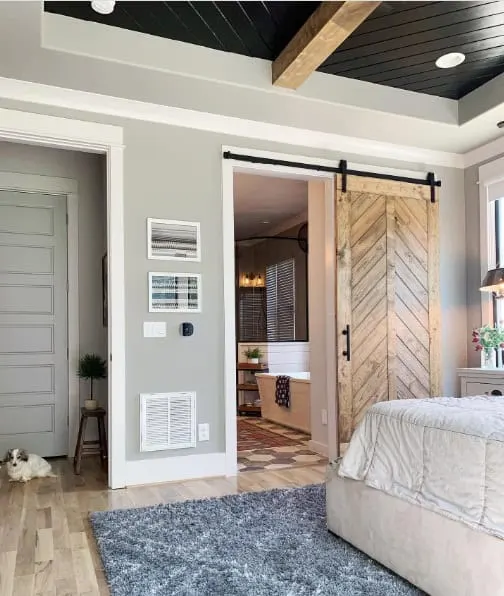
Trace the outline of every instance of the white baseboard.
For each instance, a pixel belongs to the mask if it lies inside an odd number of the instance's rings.
[[[130,486],[168,482],[219,476],[225,476],[228,471],[226,467],[226,453],[212,453],[201,455],[193,455],[129,461],[126,462],[126,486]]]
[[[328,446],[319,442],[311,440],[308,443],[308,447],[310,450],[327,457],[328,455]]]

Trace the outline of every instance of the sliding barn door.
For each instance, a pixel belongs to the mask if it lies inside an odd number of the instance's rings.
[[[337,261],[336,287],[337,357],[340,441],[346,443],[368,407],[377,402],[386,400],[418,398],[440,395],[438,249],[438,202],[431,202],[430,187],[408,183],[348,176],[346,192],[341,189],[341,177],[337,176],[335,197]]]

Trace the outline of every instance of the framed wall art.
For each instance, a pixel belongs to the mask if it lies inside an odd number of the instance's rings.
[[[201,261],[200,223],[171,220],[148,218],[147,223],[148,258],[162,260],[190,261],[197,262]]]
[[[181,273],[149,272],[149,312],[196,313],[201,312],[201,274]]]

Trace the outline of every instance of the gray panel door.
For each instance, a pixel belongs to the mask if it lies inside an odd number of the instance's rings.
[[[68,454],[68,379],[67,356],[67,257],[66,198],[42,194],[0,190],[0,455],[9,448],[20,447],[46,457]]]

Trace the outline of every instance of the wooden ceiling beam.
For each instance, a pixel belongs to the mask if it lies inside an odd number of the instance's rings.
[[[292,89],[297,89],[343,42],[377,7],[381,3],[376,1],[342,1],[338,2],[324,1],[319,6],[272,64],[272,81],[274,85]]]

